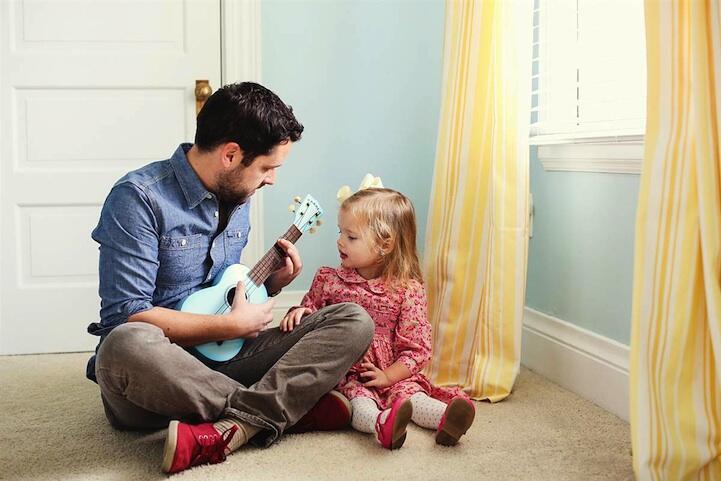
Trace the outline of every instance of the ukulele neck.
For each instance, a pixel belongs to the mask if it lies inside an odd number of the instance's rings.
[[[271,274],[285,264],[286,253],[276,242],[271,248],[258,262],[249,272],[249,276],[253,283],[258,286],[262,285]],[[287,231],[280,237],[294,243],[301,237],[302,233],[295,225],[291,225]]]

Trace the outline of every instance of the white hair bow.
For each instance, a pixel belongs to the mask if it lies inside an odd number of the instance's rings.
[[[357,190],[358,191],[370,188],[382,188],[383,186],[382,182],[380,177],[373,176],[370,172],[364,176]],[[348,185],[344,185],[338,190],[337,195],[337,201],[341,204],[349,197],[353,194],[353,193]]]

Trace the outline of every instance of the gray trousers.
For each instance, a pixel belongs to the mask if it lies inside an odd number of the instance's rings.
[[[106,414],[115,428],[140,430],[165,428],[172,418],[194,423],[215,421],[221,417],[233,417],[262,429],[252,442],[262,446],[269,446],[289,427],[296,423],[322,396],[333,388],[353,364],[364,355],[373,337],[374,325],[365,310],[355,304],[344,303],[323,308],[308,316],[290,332],[282,332],[277,328],[262,331],[257,338],[246,340],[239,354],[227,362],[205,364],[178,345],[171,343],[160,328],[147,323],[133,322],[120,325],[109,334],[98,349],[96,361],[96,374]]]

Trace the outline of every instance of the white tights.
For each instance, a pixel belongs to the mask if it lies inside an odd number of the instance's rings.
[[[437,429],[447,405],[440,401],[432,398],[422,392],[418,392],[412,395],[410,399],[413,407],[413,414],[411,420],[419,426],[429,429]],[[375,425],[379,415],[382,422],[389,413],[390,409],[381,412],[373,399],[365,397],[356,397],[351,400],[351,404],[353,409],[351,424],[354,429],[361,432],[371,433],[375,433]]]
[[[376,403],[373,399],[366,397],[356,397],[351,400],[352,412],[351,426],[358,431],[368,433],[375,433],[375,429],[376,421],[381,412],[378,408]]]
[[[440,423],[442,417],[446,409],[447,405],[441,401],[430,397],[426,394],[422,392],[417,392],[410,397],[413,407],[412,421],[417,425],[429,429],[437,429]]]

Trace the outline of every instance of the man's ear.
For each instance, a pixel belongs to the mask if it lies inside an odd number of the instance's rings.
[[[233,169],[242,164],[243,155],[243,151],[236,142],[228,142],[219,146],[219,151],[221,162],[224,168],[229,169]]]

